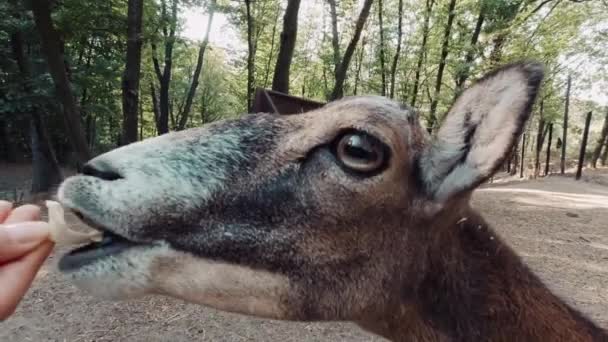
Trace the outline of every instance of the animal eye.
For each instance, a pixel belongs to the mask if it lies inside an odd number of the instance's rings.
[[[339,140],[336,149],[336,156],[346,167],[359,172],[369,172],[377,170],[384,165],[386,154],[384,146],[374,138],[364,133],[349,133],[342,136]]]

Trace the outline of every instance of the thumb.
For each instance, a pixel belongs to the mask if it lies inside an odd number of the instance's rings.
[[[50,236],[50,225],[46,222],[32,221],[30,222],[24,222],[0,225],[0,264],[17,259],[26,254],[35,248]]]

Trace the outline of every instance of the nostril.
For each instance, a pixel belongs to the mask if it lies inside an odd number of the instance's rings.
[[[123,178],[119,173],[113,170],[106,165],[99,165],[85,164],[82,170],[82,174],[98,178],[105,180],[110,181],[118,180]]]

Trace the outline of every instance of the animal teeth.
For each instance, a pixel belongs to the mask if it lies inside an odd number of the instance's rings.
[[[70,228],[65,221],[63,208],[60,203],[53,201],[46,201],[46,205],[48,209],[49,216],[50,234],[51,240],[58,244],[65,245],[71,245],[89,242],[100,242],[103,236],[102,232],[96,231],[88,233],[83,233],[72,230]]]

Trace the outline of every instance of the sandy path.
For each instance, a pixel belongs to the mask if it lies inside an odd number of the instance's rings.
[[[14,316],[0,325],[0,341],[260,341],[381,341],[350,324],[301,324],[261,320],[225,313],[167,298],[151,297],[122,303],[101,301],[81,293],[57,275],[54,269],[57,258],[52,257],[38,277],[35,284]],[[608,186],[556,177],[540,180],[490,186],[475,192],[473,205],[483,211],[489,222],[493,223],[497,230],[551,286],[558,293],[568,297],[568,301],[608,328]]]

